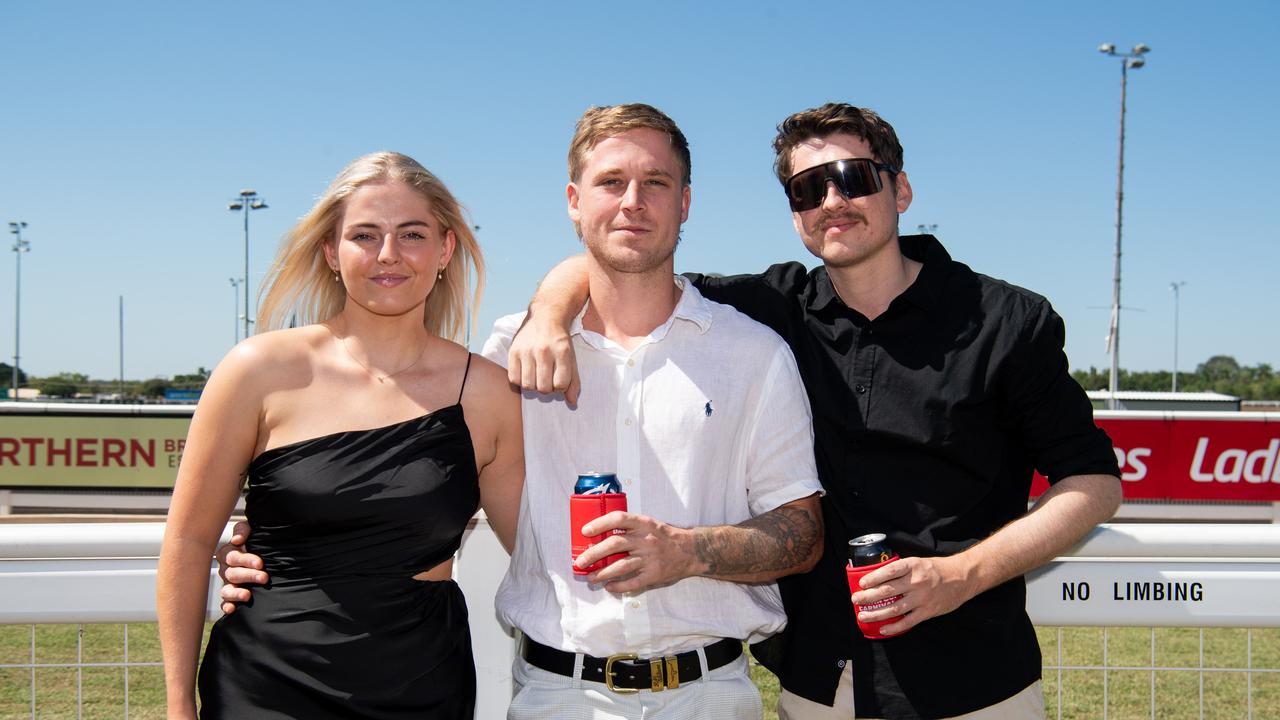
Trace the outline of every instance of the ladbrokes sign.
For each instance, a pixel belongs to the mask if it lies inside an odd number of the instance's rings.
[[[1273,413],[1241,413],[1204,415],[1187,413],[1157,417],[1146,414],[1137,417],[1120,413],[1099,413],[1097,423],[1111,436],[1121,469],[1125,497],[1131,499],[1218,500],[1280,502],[1280,417]],[[1039,476],[1033,494],[1037,494],[1047,486]]]

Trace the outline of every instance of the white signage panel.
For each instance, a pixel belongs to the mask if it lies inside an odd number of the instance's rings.
[[[1090,559],[1061,559],[1028,574],[1027,609],[1034,624],[1050,626],[1099,626],[1280,627],[1280,561],[1201,561]]]

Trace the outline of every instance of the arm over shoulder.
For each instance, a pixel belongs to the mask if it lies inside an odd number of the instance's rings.
[[[480,352],[481,356],[503,368],[507,368],[509,360],[509,353],[512,342],[527,316],[527,312],[520,312],[501,317],[496,320],[489,336],[484,343]]]
[[[809,282],[808,272],[804,266],[797,262],[772,265],[764,273],[724,276],[711,274],[689,273],[684,274],[705,297],[713,301],[729,305],[755,320],[784,335],[789,322],[794,318],[795,309]]]

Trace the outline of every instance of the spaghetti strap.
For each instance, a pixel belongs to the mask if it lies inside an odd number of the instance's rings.
[[[458,399],[456,404],[460,404],[462,399],[463,393],[468,375],[472,357],[472,353],[468,352],[466,365],[464,370],[464,374],[460,388]]]

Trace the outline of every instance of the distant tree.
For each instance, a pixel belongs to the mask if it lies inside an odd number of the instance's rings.
[[[1170,371],[1158,371],[1125,373],[1126,379],[1122,386],[1126,389],[1151,392],[1168,391],[1172,386],[1172,375]],[[1183,374],[1180,373],[1180,381]]]
[[[1091,366],[1088,370],[1077,370],[1072,373],[1073,378],[1087,391],[1107,389],[1109,383],[1109,379],[1106,373],[1101,372],[1095,367]]]
[[[1231,356],[1220,355],[1214,356],[1197,366],[1195,373],[1208,383],[1213,384],[1221,382],[1232,382],[1238,380],[1241,373],[1241,369],[1237,361]]]
[[[77,385],[89,383],[90,379],[86,374],[71,372],[61,372],[46,379],[47,380],[52,379],[77,384]]]
[[[8,387],[12,384],[13,371],[13,367],[6,363],[0,362],[0,386]],[[26,373],[19,368],[18,373],[18,382],[20,386],[27,384],[28,380]]]
[[[175,375],[172,380],[173,386],[188,389],[202,389],[209,378],[210,371],[203,367],[199,367],[195,373]]]
[[[171,387],[171,382],[163,378],[153,378],[142,382],[139,392],[142,396],[150,398],[156,398],[163,397],[166,390]]]
[[[38,385],[42,394],[48,396],[66,398],[74,397],[85,386],[91,382],[88,376],[82,373],[62,372],[55,375],[36,380],[33,384]]]
[[[56,379],[46,379],[39,382],[40,390],[42,395],[50,397],[63,398],[69,398],[74,396],[78,390],[77,384],[54,378]]]
[[[1210,358],[1196,367],[1195,371],[1179,373],[1179,390],[1186,392],[1215,392],[1235,396],[1247,400],[1280,400],[1280,377],[1270,364],[1262,363],[1256,366],[1242,366],[1231,356],[1219,355]],[[1134,391],[1169,391],[1172,385],[1172,374],[1167,371],[1126,371],[1122,369],[1119,374],[1119,389]],[[1089,370],[1077,370],[1072,373],[1073,378],[1086,390],[1106,390],[1109,385],[1109,373],[1090,366]]]

